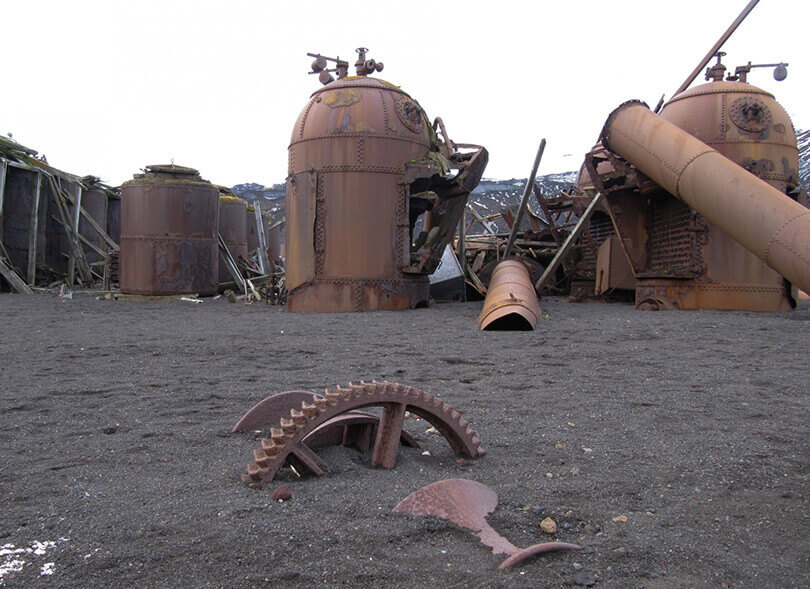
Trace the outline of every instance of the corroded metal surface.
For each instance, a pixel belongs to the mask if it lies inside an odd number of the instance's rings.
[[[299,409],[291,410],[288,418],[283,418],[272,428],[270,437],[262,440],[260,449],[254,451],[254,461],[248,464],[246,479],[256,481],[255,485],[260,486],[271,482],[280,468],[287,462],[316,475],[323,474],[321,462],[304,443],[307,436],[321,425],[342,414],[368,406],[381,406],[383,410],[372,449],[371,465],[389,469],[393,468],[397,457],[406,410],[426,420],[444,436],[455,453],[470,457],[482,456],[484,451],[475,432],[466,420],[448,404],[431,394],[402,384],[375,381],[324,392],[324,396],[313,398],[312,402],[302,402]]]
[[[311,450],[333,445],[356,447],[362,452],[368,452],[379,425],[379,417],[363,412],[352,411],[339,415],[315,428],[302,440]],[[292,410],[300,409],[303,403],[310,403],[323,396],[307,391],[284,391],[270,396],[259,402],[244,415],[233,428],[231,432],[258,430],[266,426],[279,424],[281,420],[289,417]],[[419,445],[412,436],[403,430],[401,434],[401,444],[418,449]]]
[[[202,180],[194,170],[172,166],[153,166],[122,185],[121,217],[120,286],[123,293],[158,295],[197,293],[201,295],[215,294],[217,290],[217,274],[218,262],[217,229],[219,212],[217,187]]]
[[[795,188],[798,182],[798,151],[796,133],[790,118],[771,93],[746,83],[729,81],[706,83],[690,89],[672,98],[661,110],[660,116],[697,138],[758,177],[766,181],[783,193]]]
[[[673,236],[672,240],[690,240],[692,251],[700,255],[685,257],[689,265],[663,275],[660,270],[640,274],[639,288],[650,278],[647,290],[637,290],[637,304],[643,308],[703,308],[765,310],[785,310],[791,307],[790,296],[778,273],[803,289],[810,286],[810,211],[775,188],[690,134],[649,110],[643,103],[631,102],[623,105],[610,116],[603,132],[603,143],[612,151],[626,159],[650,178],[699,214],[683,225],[684,237]],[[757,134],[735,126],[730,130],[761,154],[784,153],[780,169],[783,176],[767,178],[778,187],[790,187],[796,165],[791,160],[791,149],[781,144],[758,143],[743,136]],[[614,227],[627,226],[629,219],[642,219],[655,210],[645,210],[632,215],[624,208],[613,206]],[[627,232],[631,241],[643,241],[641,232],[628,228]],[[733,102],[740,94],[726,93],[718,104]],[[653,195],[652,203],[662,203],[666,195]],[[778,134],[773,128],[783,123],[776,122],[769,127],[769,137]],[[777,106],[769,105],[774,122],[777,118]],[[734,123],[719,118],[717,124],[724,127]],[[758,110],[752,109],[748,116],[759,118]]]
[[[247,202],[241,198],[229,196],[220,196],[219,203],[219,215],[218,230],[234,259],[237,263],[241,257],[243,261],[248,259],[248,255],[247,210]],[[226,263],[220,262],[218,268],[218,279],[220,283],[234,281]]]
[[[482,330],[533,330],[541,311],[537,297],[529,272],[522,261],[515,259],[510,259],[500,262],[493,270],[483,308],[477,320],[480,324]]]
[[[433,516],[448,520],[463,528],[473,531],[483,544],[491,548],[493,554],[506,554],[510,556],[499,567],[502,571],[538,554],[561,550],[580,550],[580,546],[562,542],[552,542],[537,544],[525,549],[520,549],[492,528],[486,520],[487,516],[494,511],[498,504],[498,495],[485,485],[467,479],[448,479],[433,483],[415,491],[396,505],[392,511],[421,516]]]
[[[446,137],[440,140],[419,104],[397,86],[366,76],[371,71],[363,65],[358,76],[339,78],[314,93],[298,119],[291,136],[286,202],[286,282],[289,293],[288,303],[290,311],[323,312],[408,309],[429,303],[428,275],[434,271],[454,232],[470,191],[475,187],[487,162],[486,150],[474,146],[472,154],[450,147]],[[452,168],[459,172],[453,179],[446,175]]]

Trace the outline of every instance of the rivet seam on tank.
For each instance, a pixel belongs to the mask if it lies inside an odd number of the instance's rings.
[[[810,210],[797,215],[783,224],[773,233],[765,251],[763,259],[767,265],[768,263],[768,257],[774,243],[779,245],[803,261],[806,266],[810,266],[810,259],[801,252],[798,251],[790,245],[790,243],[780,239],[779,234],[783,232],[787,227],[796,221],[809,215],[810,215]]]
[[[304,134],[304,130],[305,124],[311,109],[315,102],[315,99],[311,99],[308,103],[305,109],[303,116],[301,117],[301,121],[299,131],[299,139],[303,138]]]
[[[696,154],[691,158],[684,162],[680,169],[674,171],[676,175],[674,186],[674,196],[680,199],[680,181],[682,176],[688,167],[695,161],[702,156],[717,151],[710,147]]]
[[[391,116],[389,111],[388,102],[386,99],[386,94],[380,89],[380,101],[383,107],[383,111],[385,123],[386,130],[395,133],[398,131],[398,126]]]
[[[362,94],[358,88],[347,88],[333,91],[324,99],[325,103],[332,108],[347,106],[354,104],[362,100]]]

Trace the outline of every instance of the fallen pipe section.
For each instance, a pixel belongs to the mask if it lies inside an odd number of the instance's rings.
[[[791,282],[806,292],[810,289],[810,210],[736,164],[698,139],[652,112],[644,102],[630,101],[617,108],[609,117],[602,132],[602,141],[607,148],[625,159],[674,196],[690,206]]]
[[[520,261],[516,259],[507,259],[499,263],[492,272],[483,308],[477,320],[482,330],[492,331],[497,330],[530,331],[535,329],[536,323],[541,311],[536,293],[526,266]]]

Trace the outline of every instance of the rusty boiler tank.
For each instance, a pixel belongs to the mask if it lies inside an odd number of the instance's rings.
[[[651,233],[651,263],[660,267],[684,266],[693,275],[682,279],[660,278],[642,279],[637,285],[636,299],[639,303],[648,300],[654,305],[663,304],[685,309],[720,309],[766,311],[788,310],[794,305],[789,288],[781,275],[713,223],[674,197],[667,195],[654,200],[651,215],[652,227],[664,229]],[[783,193],[795,191],[798,181],[798,151],[796,133],[789,116],[772,94],[745,82],[745,69],[727,81],[722,79],[722,69],[715,67],[714,80],[685,91],[671,99],[660,112],[660,116],[702,141],[737,164]]]
[[[624,159],[612,161],[616,167],[609,185],[601,181],[617,235],[615,239],[633,270],[636,306],[643,309],[706,309],[775,311],[791,309],[795,303],[786,276],[805,282],[807,263],[796,252],[806,251],[806,210],[790,196],[798,183],[798,154],[796,133],[788,115],[769,92],[748,84],[745,78],[752,65],[738,67],[734,75],[724,78],[725,68],[719,61],[706,72],[708,82],[675,95],[656,116],[642,103],[632,100],[613,111],[601,135],[606,148]],[[620,169],[628,162],[646,176],[625,184]],[[638,185],[648,178],[654,180],[656,189]]]
[[[197,170],[173,165],[148,166],[142,174],[138,174],[122,185],[121,210],[120,274],[119,279],[121,292],[148,295],[200,294],[209,295],[217,293],[219,196],[217,187],[201,178]]]
[[[246,218],[247,214],[247,202],[243,199],[227,193],[219,196],[219,231],[235,262],[248,259],[248,238]],[[219,283],[230,282],[234,280],[226,264],[220,260],[218,274]]]
[[[289,310],[301,312],[337,312],[409,309],[429,303],[428,275],[435,271],[444,249],[454,234],[469,193],[477,185],[487,161],[487,151],[479,146],[454,144],[447,136],[440,118],[432,125],[420,105],[398,86],[370,76],[384,67],[366,56],[367,49],[361,48],[355,66],[356,76],[348,76],[349,62],[314,54],[313,71],[325,86],[313,93],[296,122],[289,147],[289,165],[286,192],[286,278]]]

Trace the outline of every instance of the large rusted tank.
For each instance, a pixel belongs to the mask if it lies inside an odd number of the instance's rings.
[[[246,218],[247,212],[247,204],[245,200],[235,196],[221,195],[219,199],[219,232],[235,261],[248,259],[248,243]],[[219,261],[219,283],[230,282],[234,280],[225,262]]]
[[[770,93],[738,80],[722,80],[722,70],[718,79],[676,95],[657,116],[641,103],[630,102],[613,112],[602,133],[605,146],[643,172],[662,188],[640,200],[631,190],[608,188],[608,203],[615,228],[636,277],[636,304],[641,308],[716,309],[770,311],[790,309],[795,304],[784,276],[800,286],[810,275],[805,253],[810,250],[810,216],[808,211],[784,193],[794,190],[798,179],[798,153],[795,131],[787,114]]]
[[[201,178],[197,170],[173,165],[148,166],[144,173],[123,184],[121,205],[120,286],[121,292],[148,295],[190,294],[211,295],[217,292],[219,196],[218,188]]]
[[[368,76],[383,65],[365,59],[365,49],[360,49],[355,76],[347,76],[348,63],[335,59],[338,81],[324,76],[326,59],[318,55],[313,70],[321,71],[325,87],[313,93],[295,124],[291,138],[286,199],[286,281],[289,292],[288,303],[290,311],[317,312],[338,312],[384,309],[407,309],[429,303],[428,275],[436,269],[445,246],[453,235],[469,192],[476,186],[486,164],[486,150],[474,145],[474,153],[462,153],[445,138],[441,142],[419,104],[398,86]],[[448,174],[453,168],[459,172],[454,178]]]

